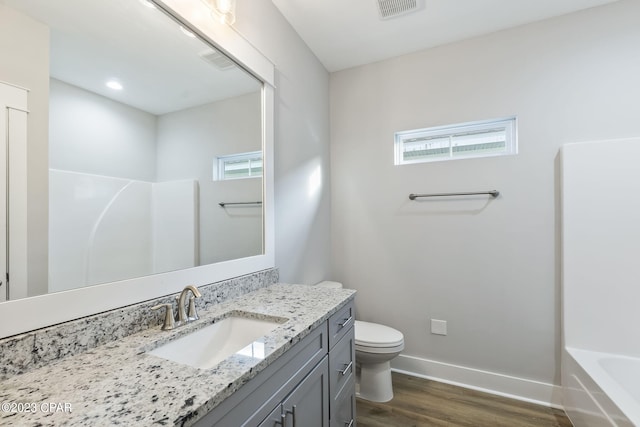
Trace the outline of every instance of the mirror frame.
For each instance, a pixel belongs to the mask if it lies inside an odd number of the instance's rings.
[[[213,19],[209,10],[201,0],[150,0],[159,8],[165,11],[169,16],[230,57],[243,69],[263,83],[262,96],[263,143],[263,231],[264,253],[260,255],[120,281],[0,303],[0,339],[11,336],[153,299],[179,292],[188,284],[201,286],[275,267],[274,222],[274,177],[273,170],[275,74],[274,64],[248,41],[232,28]]]

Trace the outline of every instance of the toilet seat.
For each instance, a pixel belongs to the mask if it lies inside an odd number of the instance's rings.
[[[390,327],[374,323],[355,320],[355,350],[372,353],[392,353],[404,350],[404,338],[402,333]]]

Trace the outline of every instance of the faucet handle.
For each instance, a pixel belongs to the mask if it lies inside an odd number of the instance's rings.
[[[189,300],[189,305],[188,310],[187,317],[189,321],[197,320],[200,318],[199,317],[196,310],[195,301],[196,296],[191,296]]]
[[[164,320],[161,330],[170,330],[175,328],[175,323],[173,313],[173,308],[171,304],[167,303],[166,304],[162,304],[155,306],[150,309],[157,310],[162,308],[166,308]]]

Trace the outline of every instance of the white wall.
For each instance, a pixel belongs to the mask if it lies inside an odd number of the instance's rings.
[[[332,74],[331,85],[332,238],[334,278],[357,290],[356,309],[360,319],[386,323],[405,333],[406,355],[558,385],[560,340],[559,273],[558,149],[565,142],[640,135],[638,100],[640,96],[640,25],[640,1],[624,0],[614,4]],[[519,152],[516,156],[401,166],[393,166],[393,136],[395,131],[509,116],[518,115]],[[498,200],[474,199],[410,202],[408,193],[486,190],[501,190]],[[448,320],[448,336],[430,335],[429,318]]]
[[[27,165],[29,173],[27,201],[28,206],[27,229],[27,236],[28,291],[29,295],[38,295],[46,291],[48,266],[47,238],[48,220],[48,102],[49,80],[49,32],[47,27],[20,13],[0,4],[0,76],[0,80],[29,90],[28,99],[28,130]]]
[[[280,279],[285,282],[314,283],[330,276],[330,200],[328,86],[328,73],[270,1],[239,0],[237,6],[237,20],[234,27],[274,63],[276,68],[275,131],[275,201],[276,266],[280,269]]]
[[[260,206],[253,206],[223,209],[217,203],[262,200],[262,179],[245,179],[229,181],[213,181],[213,168],[218,156],[261,150],[262,135],[261,112],[261,96],[260,91],[201,106],[163,115],[158,118],[158,180],[197,179],[199,187],[200,249],[200,265],[263,253],[262,240],[262,210]]]
[[[50,122],[49,163],[51,168],[115,177],[155,182],[156,178],[156,116],[55,79],[51,79],[50,90]]]

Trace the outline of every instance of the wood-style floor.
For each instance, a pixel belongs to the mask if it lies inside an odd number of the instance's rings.
[[[550,408],[441,383],[400,374],[393,372],[394,399],[385,403],[376,403],[357,399],[357,427],[416,427],[420,426],[475,427],[492,427],[496,426],[513,427],[572,427],[571,423],[562,410]]]

